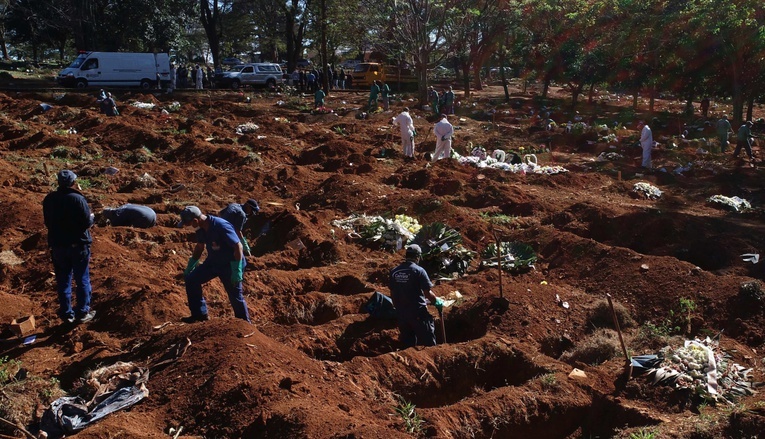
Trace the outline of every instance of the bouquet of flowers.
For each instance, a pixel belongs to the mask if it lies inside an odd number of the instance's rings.
[[[503,270],[515,273],[523,272],[533,268],[536,261],[537,257],[532,247],[527,244],[519,242],[501,242],[501,261],[500,256],[497,251],[497,247],[495,243],[490,243],[484,250],[481,255],[483,259],[481,262],[481,267],[496,267],[500,262]]]
[[[643,196],[648,199],[657,199],[661,197],[662,191],[656,187],[648,183],[644,182],[639,182],[634,184],[633,191]]]
[[[321,106],[316,108],[311,111],[311,114],[326,114],[333,113],[333,109],[323,106]]]
[[[719,204],[727,208],[736,212],[741,212],[752,208],[751,204],[746,200],[736,196],[732,197],[728,197],[721,195],[715,195],[707,199],[708,202],[713,203]]]
[[[256,124],[252,122],[248,122],[237,126],[236,131],[237,134],[242,135],[247,133],[251,133],[257,131],[260,127]]]

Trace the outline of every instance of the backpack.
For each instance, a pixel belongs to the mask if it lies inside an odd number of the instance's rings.
[[[362,307],[361,311],[369,313],[371,317],[388,320],[397,319],[397,312],[394,306],[391,298],[381,293],[376,291]]]

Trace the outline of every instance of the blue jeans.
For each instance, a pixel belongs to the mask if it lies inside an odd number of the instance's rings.
[[[184,277],[185,281],[188,304],[192,316],[197,317],[208,314],[206,302],[202,292],[202,285],[217,277],[220,279],[228,295],[235,317],[245,320],[250,322],[247,306],[243,296],[243,292],[242,281],[235,284],[231,284],[231,271],[230,267],[227,263],[223,265],[215,264],[206,261]]]
[[[90,244],[82,244],[74,246],[50,248],[57,284],[59,307],[58,315],[63,319],[74,317],[79,318],[90,312],[91,292],[92,292],[89,275]],[[71,304],[72,292],[71,284],[73,276],[77,287],[76,292],[77,307],[73,309]]]
[[[434,319],[426,309],[422,309],[411,313],[402,313],[399,309],[399,318],[398,323],[400,334],[400,340],[405,348],[416,346],[435,346],[436,344]]]

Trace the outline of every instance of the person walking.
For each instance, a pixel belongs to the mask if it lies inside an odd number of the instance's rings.
[[[413,119],[409,113],[409,108],[405,107],[401,113],[397,117],[393,119],[393,125],[399,125],[403,151],[405,157],[414,158],[414,142],[413,140],[416,133],[413,123]]]
[[[296,88],[297,89],[299,85],[300,79],[300,72],[296,69],[291,73],[292,86]]]
[[[733,133],[732,127],[730,123],[726,114],[723,114],[722,118],[717,121],[716,128],[720,144],[720,152],[725,153],[729,144],[728,137],[729,139],[729,133]]]
[[[643,152],[642,155],[642,161],[641,165],[643,168],[650,169],[652,168],[652,161],[651,156],[652,150],[654,143],[651,129],[645,122],[641,120],[638,125],[638,129],[641,130],[640,144]]]
[[[77,176],[72,170],[62,170],[57,174],[58,189],[45,197],[42,204],[43,209],[44,223],[48,231],[48,243],[54,268],[59,306],[57,314],[65,323],[86,323],[93,319],[96,312],[90,308],[92,290],[90,282],[89,266],[92,238],[90,231],[94,221],[94,217],[76,181]],[[72,307],[72,283],[73,277],[76,284],[76,306]]]
[[[377,109],[377,102],[380,91],[379,81],[375,80],[372,84],[370,88],[370,92],[368,102],[368,112],[371,113]]]
[[[431,109],[434,115],[439,115],[440,113],[439,105],[440,97],[436,89],[432,86],[431,86],[429,90],[429,96],[431,103]]]
[[[116,208],[104,208],[99,219],[99,225],[107,223],[112,226],[126,226],[140,228],[150,228],[156,226],[156,214],[154,210],[147,206],[132,204],[128,203]]]
[[[244,204],[234,203],[229,204],[219,212],[219,216],[229,222],[233,227],[238,236],[243,247],[244,255],[251,256],[251,250],[247,240],[246,239],[243,234],[243,227],[249,217],[257,215],[260,210],[258,202],[253,199],[248,199]]]
[[[752,135],[751,130],[752,125],[753,125],[752,121],[746,121],[739,129],[737,135],[737,145],[732,156],[737,159],[741,149],[744,148],[751,162],[753,163],[754,159],[751,147],[752,139],[756,137]]]
[[[440,312],[443,306],[443,299],[436,297],[431,290],[433,286],[425,270],[418,265],[422,252],[418,245],[412,244],[406,248],[405,261],[390,271],[390,286],[391,298],[397,311],[400,336],[400,341],[405,348],[416,346],[436,346],[434,319],[427,310],[428,300],[433,303]]]
[[[436,137],[436,147],[432,159],[433,162],[443,158],[451,158],[451,150],[452,138],[454,134],[454,130],[452,124],[449,122],[446,114],[441,114],[441,119],[434,127],[434,133]]]
[[[381,87],[381,94],[383,102],[383,107],[384,111],[388,111],[389,109],[389,104],[390,96],[391,92],[389,87],[385,81],[383,81]]]
[[[178,227],[193,226],[196,230],[196,245],[184,271],[187,299],[191,315],[180,319],[185,323],[193,323],[209,320],[207,305],[202,290],[202,285],[217,277],[221,280],[228,296],[236,317],[250,322],[247,305],[243,295],[242,283],[243,279],[243,272],[246,262],[242,253],[243,247],[232,225],[224,219],[210,215],[204,215],[197,206],[188,206],[181,212]],[[208,256],[201,265],[197,265],[205,248]]]

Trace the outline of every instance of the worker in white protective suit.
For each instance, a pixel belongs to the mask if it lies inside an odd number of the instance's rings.
[[[651,169],[652,167],[651,155],[654,144],[654,142],[651,129],[644,121],[640,121],[638,125],[638,129],[641,130],[640,143],[643,152],[642,155],[642,167],[647,169]]]
[[[434,161],[444,158],[451,158],[451,152],[452,138],[454,134],[454,129],[451,123],[449,122],[446,114],[440,114],[440,121],[435,124],[434,131],[436,138],[436,147],[432,159]]]
[[[404,156],[412,158],[414,157],[414,136],[416,135],[416,131],[414,127],[412,118],[409,113],[409,110],[406,106],[403,111],[398,116],[393,119],[393,124],[399,126],[400,128],[401,139],[402,143]]]

